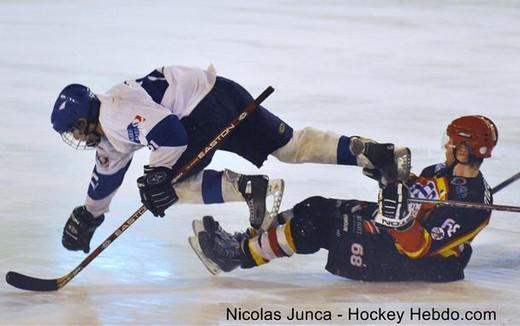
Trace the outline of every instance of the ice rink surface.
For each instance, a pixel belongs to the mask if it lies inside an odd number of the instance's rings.
[[[5,0],[0,2],[0,168],[0,275],[12,270],[43,278],[58,278],[73,269],[86,255],[66,251],[61,245],[62,227],[73,207],[83,204],[94,161],[94,152],[77,152],[67,147],[50,127],[50,113],[57,94],[67,83],[84,83],[100,94],[124,79],[140,78],[156,67],[172,64],[204,67],[213,62],[219,74],[240,82],[256,97],[268,84],[277,90],[264,104],[296,129],[311,126],[348,135],[366,135],[378,140],[407,145],[412,149],[414,170],[419,173],[423,167],[443,160],[441,141],[446,124],[458,115],[485,114],[493,119],[499,127],[499,143],[492,157],[481,168],[491,186],[518,172],[520,157],[520,3],[516,1],[344,1],[337,0],[259,1],[96,1]],[[466,271],[466,280],[450,284],[404,283],[365,284],[329,275],[323,268],[327,253],[283,259],[254,270],[240,270],[223,276],[211,277],[191,250],[187,242],[192,219],[212,214],[228,229],[241,229],[248,224],[245,203],[207,206],[181,205],[170,208],[165,218],[157,219],[147,213],[63,289],[56,293],[34,293],[18,290],[0,281],[0,324],[64,325],[69,324],[216,324],[223,315],[221,303],[244,305],[311,305],[420,304],[485,307],[498,310],[501,324],[520,325],[520,214],[494,212],[491,224],[474,240],[474,254]],[[311,195],[375,200],[378,187],[357,168],[306,164],[294,166],[269,159],[261,170],[272,177],[283,177],[287,183],[283,210]],[[140,206],[135,182],[149,153],[145,148],[136,157],[102,227],[96,232],[91,246],[99,244]],[[243,173],[258,173],[256,167],[231,154],[217,154],[211,166],[216,169],[230,168]],[[495,195],[495,204],[520,205],[520,181]]]

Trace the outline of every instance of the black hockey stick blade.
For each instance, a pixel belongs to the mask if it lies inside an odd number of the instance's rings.
[[[6,282],[11,285],[17,288],[25,290],[36,291],[56,291],[59,289],[58,284],[58,279],[43,279],[35,278],[21,274],[16,272],[11,271],[6,274]]]

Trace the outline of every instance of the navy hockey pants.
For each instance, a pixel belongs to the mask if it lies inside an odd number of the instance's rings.
[[[217,135],[232,121],[241,113],[244,108],[255,99],[241,86],[233,81],[222,77],[217,77],[214,87],[195,108],[191,114],[181,120],[188,134],[188,146],[173,168],[175,173],[198,154]],[[283,121],[263,107],[261,105],[238,126],[217,149],[223,150],[235,153],[249,161],[257,167],[261,167],[268,155],[289,142],[293,134],[293,129]],[[216,149],[208,153],[185,177],[193,175],[199,172],[210,163]]]

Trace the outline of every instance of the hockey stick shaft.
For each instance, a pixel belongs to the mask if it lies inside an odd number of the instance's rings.
[[[449,200],[438,200],[430,199],[414,198],[410,198],[408,202],[416,203],[425,204],[423,203],[429,204],[433,204],[437,206],[443,206],[459,208],[466,208],[486,210],[492,210],[512,212],[520,212],[520,207],[516,206],[496,205],[477,203]]]
[[[502,211],[511,212],[520,212],[520,207],[503,205],[493,205],[450,200],[433,200],[414,198],[416,199],[410,199],[410,202],[429,203],[439,206],[446,206],[460,208],[464,208],[481,209]],[[257,107],[253,106],[248,112],[249,105],[240,116],[235,119],[234,124],[233,122],[226,128],[196,157],[181,170],[174,180],[174,183],[176,181],[184,175],[216,145],[211,146],[215,142],[220,143],[225,136],[236,127],[235,126]],[[492,195],[506,187],[520,178],[520,171],[491,189]],[[134,215],[144,208],[144,211],[138,216],[134,218],[130,217],[120,228],[122,232],[132,224],[139,217],[146,212],[146,208],[143,205]],[[77,270],[79,266],[71,272],[64,285],[82,269]],[[95,256],[84,265],[85,267]],[[263,101],[264,97],[257,104]],[[83,261],[87,261],[88,257]],[[247,113],[244,117],[245,111]],[[110,241],[115,240],[116,237]],[[108,238],[102,245],[108,240]],[[110,244],[109,242],[106,246]]]
[[[520,179],[520,172],[519,172],[492,188],[491,193],[494,194],[519,179]]]
[[[410,202],[421,203],[433,204],[438,206],[442,206],[462,208],[482,209],[512,212],[520,212],[520,207],[515,206],[497,205],[492,205],[459,201],[447,200],[421,199],[419,198],[410,198],[409,200]],[[520,171],[514,175],[510,177],[491,189],[491,193],[494,194],[506,187],[520,178]]]
[[[115,240],[147,211],[147,208],[143,205],[135,212],[118,228],[109,236],[94,250],[75,268],[70,272],[62,277],[57,279],[41,279],[28,276],[11,271],[6,274],[6,282],[13,286],[21,289],[37,291],[54,291],[63,287],[88,265]],[[172,182],[174,183],[184,176],[211,151],[217,147],[240,123],[256,110],[259,104],[263,102],[275,89],[269,86],[252,102],[244,108],[242,112],[232,121],[189,162],[177,173]]]

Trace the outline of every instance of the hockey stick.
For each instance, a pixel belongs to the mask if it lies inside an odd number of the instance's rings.
[[[507,186],[512,183],[519,179],[520,179],[520,172],[516,173],[516,174],[505,180],[493,188],[491,189],[491,193],[494,194]]]
[[[447,200],[421,199],[419,198],[410,198],[408,202],[422,203],[426,203],[433,204],[437,206],[442,206],[464,208],[482,209],[512,212],[520,212],[520,207],[515,206],[497,205],[491,205],[479,203],[474,203],[461,201]],[[491,193],[494,194],[496,193],[520,178],[520,171],[518,173],[505,180],[496,186],[491,189]]]
[[[81,271],[102,252],[129,227],[147,211],[146,206],[142,206],[134,213],[117,229],[91,253],[75,268],[67,274],[57,279],[41,279],[25,275],[11,271],[6,274],[6,280],[8,284],[20,289],[36,291],[54,291],[58,290],[64,286]],[[172,183],[176,182],[185,175],[209,152],[222,142],[242,121],[255,111],[258,105],[264,101],[274,90],[270,85],[251,103],[245,107],[241,113],[231,122],[203,149],[189,162],[186,164],[174,178]]]
[[[520,207],[516,206],[496,205],[477,203],[460,201],[450,200],[437,200],[431,199],[413,198],[409,198],[408,201],[415,203],[422,203],[433,204],[437,206],[443,206],[461,208],[466,208],[488,210],[492,210],[512,212],[520,212]]]

